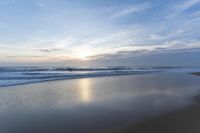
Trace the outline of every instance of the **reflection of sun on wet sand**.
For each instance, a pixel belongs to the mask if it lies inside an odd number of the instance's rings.
[[[91,90],[92,92],[91,87],[91,81],[90,80],[92,79],[86,78],[84,79],[80,79],[79,84],[80,99],[81,101],[87,103],[91,101],[92,99],[92,95],[91,92],[92,94]]]

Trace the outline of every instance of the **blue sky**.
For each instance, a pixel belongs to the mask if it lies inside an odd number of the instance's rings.
[[[27,0],[0,0],[0,65],[30,64],[53,65],[57,64],[60,65],[103,65],[111,63],[118,65],[123,65],[124,61],[131,65],[169,65],[200,65],[198,60],[200,49],[200,0]],[[175,60],[170,60],[172,54],[180,57]],[[183,58],[191,60],[184,61]],[[167,60],[163,64],[163,59]]]

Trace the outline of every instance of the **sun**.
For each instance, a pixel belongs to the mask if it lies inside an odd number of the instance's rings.
[[[84,50],[77,52],[77,57],[82,60],[89,60],[89,57],[93,55],[93,53],[91,51],[87,50]]]

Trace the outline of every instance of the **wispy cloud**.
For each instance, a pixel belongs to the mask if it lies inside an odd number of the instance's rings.
[[[180,12],[181,12],[191,7],[200,2],[200,0],[187,0],[182,3],[175,6],[176,10]]]
[[[137,12],[143,11],[149,8],[150,6],[150,4],[148,3],[143,3],[145,4],[137,5],[132,5],[124,6],[116,8],[114,8],[114,12],[111,17],[112,18],[117,18],[125,16],[136,13]]]
[[[182,2],[174,5],[173,8],[173,12],[168,16],[166,17],[169,18],[167,19],[172,18],[180,14],[186,10],[190,8],[199,3],[200,3],[200,0],[186,0]]]
[[[191,14],[192,17],[199,17],[200,15],[200,10],[198,11],[197,11]]]

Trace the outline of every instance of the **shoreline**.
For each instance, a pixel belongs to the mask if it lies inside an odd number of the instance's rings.
[[[103,75],[86,76],[72,77],[68,77],[57,79],[51,79],[39,81],[33,81],[24,83],[20,83],[8,85],[0,85],[0,89],[3,88],[8,87],[12,87],[24,85],[34,84],[41,83],[56,81],[69,80],[79,79],[90,78],[94,78],[109,77],[123,76],[134,75],[143,75],[150,74],[154,74],[162,72],[163,71],[142,71],[144,72],[139,72],[135,73],[135,72],[133,73],[119,74]],[[190,74],[198,76],[200,76],[200,72],[193,72],[195,73],[190,73]]]
[[[161,72],[162,71],[134,71],[136,72],[124,73],[120,73],[110,74],[94,75],[83,75],[71,77],[64,77],[52,79],[48,79],[39,81],[32,81],[23,83],[19,83],[6,85],[0,85],[0,88],[9,87],[13,87],[23,85],[27,85],[31,84],[42,83],[56,81],[62,81],[69,80],[78,79],[93,78],[109,77],[125,76],[138,75],[140,75],[153,74]]]

